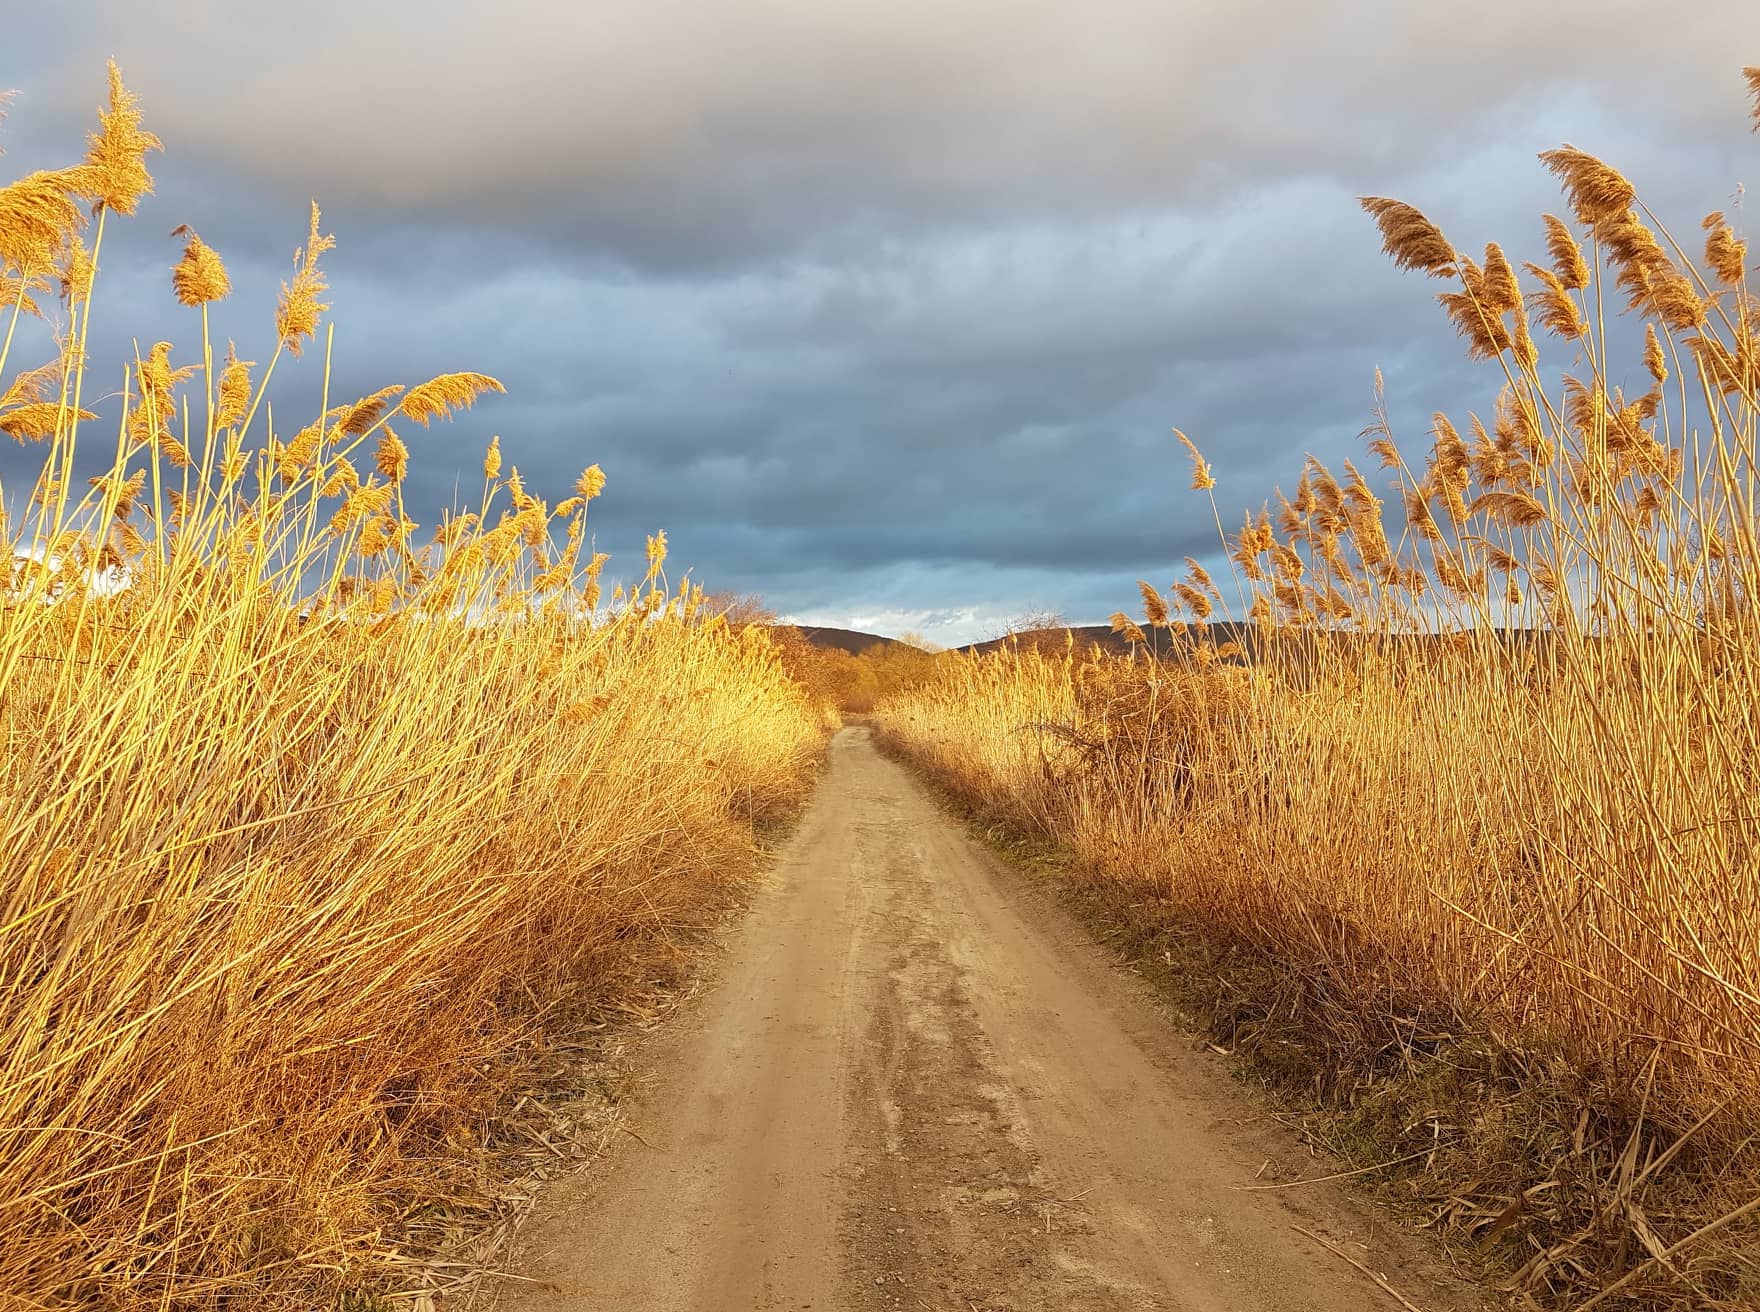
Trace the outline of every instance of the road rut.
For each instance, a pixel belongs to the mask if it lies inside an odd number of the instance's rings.
[[[1323,1174],[1164,1013],[1142,982],[1111,964],[1082,927],[975,844],[859,726],[840,733],[815,799],[730,943],[715,986],[648,1054],[654,1075],[630,1112],[638,1130],[574,1192],[551,1199],[527,1231],[522,1286],[502,1303],[516,1312],[742,1312],[773,1309],[1046,1312],[1347,1312],[1399,1305],[1355,1268],[1293,1228],[1324,1235],[1426,1310],[1479,1306],[1421,1244],[1333,1185],[1244,1192],[1270,1158]]]

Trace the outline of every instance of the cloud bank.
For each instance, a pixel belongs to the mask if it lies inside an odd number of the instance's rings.
[[[437,507],[472,482],[486,437],[497,431],[531,485],[564,488],[592,460],[612,477],[594,527],[603,548],[639,554],[642,533],[666,526],[680,567],[814,621],[922,629],[944,642],[987,636],[1010,614],[1041,606],[1087,621],[1133,602],[1135,578],[1164,579],[1184,555],[1216,556],[1209,504],[1188,492],[1172,425],[1197,437],[1218,470],[1225,522],[1295,478],[1304,454],[1352,455],[1382,368],[1397,429],[1419,441],[1432,410],[1489,406],[1497,380],[1464,362],[1423,281],[1387,266],[1354,197],[1389,193],[1420,204],[1465,248],[1496,238],[1524,257],[1540,250],[1539,211],[1559,204],[1533,154],[1566,139],[1620,163],[1664,217],[1687,228],[1755,170],[1760,143],[1747,132],[1739,65],[1760,59],[1760,6],[1715,0],[1668,16],[1638,3],[1429,6],[963,0],[909,7],[869,0],[725,0],[719,3],[316,3],[285,11],[206,0],[181,6],[175,25],[148,7],[91,1],[38,6],[11,25],[0,81],[23,92],[0,138],[17,170],[76,153],[113,53],[166,144],[156,197],[107,253],[99,360],[131,355],[130,339],[196,341],[165,287],[173,224],[189,221],[230,259],[238,293],[215,313],[219,335],[265,342],[274,290],[316,195],[339,242],[331,267],[341,393],[464,367],[496,374],[509,388],[457,425],[420,435],[411,504]],[[316,406],[317,365],[308,357],[277,404]]]

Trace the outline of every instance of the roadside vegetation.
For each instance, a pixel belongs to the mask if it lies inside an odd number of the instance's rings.
[[[841,715],[866,716],[882,701],[934,680],[951,655],[906,641],[894,641],[853,652],[817,645],[790,626],[781,626],[772,632],[791,674],[816,701],[833,708]]]
[[[1226,537],[1228,570],[1215,578],[1194,560],[1170,589],[1142,584],[1143,618],[1113,621],[1142,647],[1137,659],[1010,647],[883,701],[877,715],[887,739],[993,821],[1074,852],[1073,874],[1131,928],[1142,956],[1177,964],[1219,1047],[1245,1051],[1288,1088],[1335,1111],[1328,1132],[1446,1229],[1497,1258],[1521,1298],[1544,1307],[1760,1306],[1760,668],[1760,302],[1748,288],[1753,261],[1734,223],[1715,212],[1690,239],[1667,232],[1615,168],[1568,146],[1541,156],[1562,185],[1569,218],[1546,217],[1521,272],[1496,244],[1470,257],[1411,205],[1365,199],[1394,262],[1443,280],[1440,304],[1491,381],[1482,414],[1436,417],[1421,455],[1376,416],[1364,466],[1304,467],[1294,491]],[[1213,468],[1191,447],[1198,493],[1214,486]],[[1746,72],[1760,122],[1760,69]]]
[[[0,851],[0,1307],[419,1307],[460,1269],[446,1245],[492,1212],[493,1140],[517,1089],[653,974],[649,964],[754,869],[756,824],[789,812],[807,791],[829,718],[790,678],[769,636],[707,615],[693,588],[667,588],[663,533],[630,583],[600,596],[605,558],[586,549],[588,508],[604,484],[596,465],[550,502],[488,443],[480,488],[423,528],[404,490],[424,430],[502,389],[491,377],[459,372],[354,398],[331,394],[323,257],[331,246],[316,213],[252,365],[214,334],[231,284],[220,255],[185,228],[168,290],[183,307],[186,344],[155,343],[113,370],[85,349],[104,312],[103,237],[151,188],[152,137],[116,71],[84,161],[0,186],[0,432],[41,452],[40,468],[0,494]],[[301,366],[310,408],[291,425],[266,402],[271,380]]]

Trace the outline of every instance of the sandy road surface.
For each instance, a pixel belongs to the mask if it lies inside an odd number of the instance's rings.
[[[1350,1310],[1399,1307],[1360,1272],[1291,1228],[1298,1224],[1338,1242],[1425,1310],[1476,1306],[1413,1241],[1329,1185],[1242,1192],[1269,1158],[1320,1174],[1281,1127],[1260,1117],[1212,1059],[1171,1026],[1138,980],[1110,965],[1081,928],[968,839],[858,727],[840,734],[816,799],[731,944],[716,987],[650,1053],[654,1075],[631,1115],[646,1145],[631,1138],[578,1189],[550,1199],[528,1232],[521,1270],[541,1281],[507,1297],[515,1311],[722,1312],[927,1308],[933,1312]]]

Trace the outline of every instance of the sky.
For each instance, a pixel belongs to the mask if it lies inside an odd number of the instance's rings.
[[[1535,154],[1567,140],[1622,167],[1658,215],[1686,235],[1760,173],[1740,67],[1760,62],[1760,4],[1485,0],[1475,5],[999,0],[467,0],[316,0],[274,7],[251,0],[43,0],[7,17],[0,86],[19,91],[0,134],[5,177],[77,158],[115,56],[166,151],[149,159],[158,190],[106,244],[92,357],[120,362],[161,337],[196,359],[200,321],[170,296],[175,224],[189,223],[228,260],[235,294],[213,310],[215,332],[258,360],[273,349],[272,306],[315,197],[339,246],[326,259],[336,331],[333,400],[464,368],[496,375],[508,388],[451,424],[414,432],[409,506],[426,523],[475,481],[492,433],[533,490],[559,500],[589,462],[610,478],[590,523],[597,545],[639,572],[645,534],[667,529],[670,573],[765,599],[798,621],[960,642],[989,637],[1029,610],[1089,623],[1135,604],[1138,577],[1165,585],[1188,557],[1219,558],[1218,528],[1171,430],[1186,430],[1214,464],[1224,524],[1296,481],[1308,452],[1332,462],[1360,453],[1380,368],[1397,437],[1422,446],[1432,411],[1491,410],[1499,376],[1465,360],[1425,278],[1393,269],[1356,197],[1389,194],[1419,205],[1466,251],[1498,239],[1516,260],[1544,258],[1540,213],[1563,204]],[[318,410],[322,354],[308,353],[275,394],[303,423]],[[0,475],[29,454],[0,451]]]

